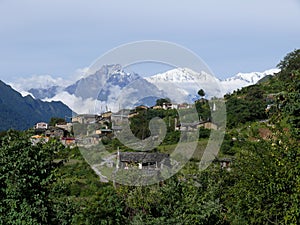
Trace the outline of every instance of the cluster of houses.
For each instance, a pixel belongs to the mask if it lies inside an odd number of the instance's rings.
[[[49,124],[44,122],[39,122],[34,126],[35,136],[34,134],[31,138],[32,143],[37,143],[41,141],[46,142],[48,142],[50,138],[55,138],[60,140],[63,145],[67,146],[75,146],[76,144],[76,139],[71,135],[72,129],[72,123],[67,123],[57,124],[54,126],[49,126]]]
[[[129,119],[140,114],[139,113],[150,108],[143,105],[137,107],[133,110],[124,110],[117,113],[113,113],[110,111],[98,115],[94,114],[82,114],[72,117],[71,123],[65,123],[57,124],[54,126],[50,126],[44,122],[37,123],[34,128],[35,134],[32,138],[32,142],[47,141],[51,138],[59,139],[65,146],[86,146],[99,144],[103,138],[113,138],[115,134],[123,130],[123,124],[128,122]],[[159,153],[137,152],[118,152],[118,163],[116,166],[121,169],[128,169],[132,167],[143,169],[150,169],[159,170],[165,165],[170,166],[169,154]],[[193,131],[198,129],[201,127],[208,129],[218,129],[218,126],[210,121],[199,121],[191,123],[182,123],[175,118],[175,130],[188,131]],[[195,106],[187,104],[177,104],[165,103],[161,106],[154,106],[150,109],[158,110],[181,109],[188,109]],[[227,165],[223,164],[225,168]]]
[[[194,106],[193,105],[185,104],[179,104],[165,103],[161,106],[157,106],[149,107],[142,105],[136,107],[132,110],[121,110],[117,113],[113,113],[110,111],[103,113],[99,115],[91,114],[82,114],[72,117],[73,130],[75,135],[78,139],[78,144],[89,145],[87,144],[95,145],[99,143],[103,138],[107,137],[111,138],[115,136],[113,135],[123,130],[124,124],[128,124],[128,120],[138,115],[142,112],[149,109],[159,110],[180,109],[188,109]],[[187,131],[194,131],[202,127],[208,129],[212,129],[217,130],[218,126],[209,120],[205,121],[196,121],[191,123],[187,123],[181,122],[175,117],[174,130]]]
[[[72,117],[71,123],[65,123],[57,124],[54,126],[50,126],[44,122],[37,123],[34,128],[36,135],[32,136],[32,140],[36,142],[42,139],[47,142],[51,138],[55,138],[60,139],[63,144],[68,145],[94,145],[99,143],[104,137],[112,138],[117,133],[123,130],[122,124],[127,123],[130,118],[138,115],[141,111],[151,109],[157,110],[182,109],[188,109],[195,106],[187,103],[179,104],[165,103],[159,106],[148,107],[143,105],[138,106],[133,110],[124,110],[117,113],[112,113],[111,111],[105,112],[99,115],[93,114],[82,114]],[[175,117],[175,130],[188,131],[193,131],[202,127],[208,129],[218,129],[218,126],[210,121],[199,121],[192,123],[180,123]]]

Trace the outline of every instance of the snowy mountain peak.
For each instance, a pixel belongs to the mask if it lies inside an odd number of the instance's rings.
[[[119,64],[110,64],[108,65],[104,65],[95,73],[98,74],[113,74],[118,72],[122,70],[122,66]],[[89,74],[89,76],[91,75],[93,74]]]
[[[125,72],[120,64],[112,64],[108,65],[104,65],[98,70],[93,74],[90,74],[84,78],[78,81],[82,82],[82,83],[86,81],[91,82],[93,79],[95,83],[99,83],[100,85],[104,85],[106,82],[113,83],[116,85],[123,86],[141,77],[138,74],[134,73],[129,73]]]
[[[107,82],[114,83],[115,85],[124,86],[124,84],[127,84],[133,81],[141,78],[138,74],[134,73],[128,73],[121,69],[119,69],[112,72],[113,73],[108,74],[109,76],[107,80]]]
[[[226,80],[221,81],[222,86],[224,90],[222,91],[225,93],[230,93],[240,88],[255,84],[260,80],[266,76],[269,75],[274,75],[281,71],[278,69],[270,69],[263,72],[257,72],[243,73],[239,73],[234,76],[230,78],[224,79]]]
[[[279,72],[281,70],[277,69],[270,69],[263,72],[257,72],[243,73],[239,73],[237,74],[233,77],[226,79],[225,80],[225,81],[240,80],[244,81],[250,84],[254,84],[258,82],[259,80],[268,75],[274,75],[274,74]]]
[[[188,68],[177,68],[161,73],[154,75],[150,77],[144,78],[150,82],[190,82],[201,79],[201,80],[205,80],[207,78],[208,74],[202,71],[203,72],[198,73]]]
[[[221,91],[218,85],[219,82],[220,81],[213,76],[203,71],[199,72],[196,72],[191,69],[187,68],[176,68],[163,73],[156,74],[150,77],[146,77],[145,79],[156,86],[161,90],[167,93],[167,96],[174,102],[180,103],[184,102],[188,102],[190,103],[199,98],[198,91],[201,89],[205,89],[206,97],[221,96]]]

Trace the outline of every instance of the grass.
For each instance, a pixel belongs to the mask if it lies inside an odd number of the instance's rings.
[[[207,145],[208,141],[208,139],[203,139],[199,140],[196,148],[191,159],[196,161],[200,161],[204,151]],[[158,146],[158,151],[164,153],[170,154],[176,149],[177,145],[178,144],[173,144],[171,145],[166,145]]]

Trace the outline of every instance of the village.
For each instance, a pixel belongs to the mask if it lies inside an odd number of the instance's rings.
[[[131,110],[123,110],[116,113],[109,111],[99,114],[83,114],[75,115],[72,117],[70,122],[64,121],[51,126],[45,122],[38,122],[34,127],[35,135],[32,136],[32,140],[36,142],[43,140],[43,141],[47,141],[51,138],[55,138],[61,141],[61,143],[67,146],[86,145],[92,144],[93,145],[97,144],[104,138],[114,138],[116,133],[122,131],[122,124],[128,123],[129,119],[138,115],[142,112],[150,109],[157,110],[169,110],[174,109],[179,110],[191,108],[195,106],[191,104],[181,104],[163,103],[162,106],[158,105],[150,107],[143,105],[138,106]],[[174,130],[187,131],[191,131],[201,128],[218,130],[218,126],[209,120],[203,121],[198,121],[187,123],[182,123],[176,118]]]
[[[58,140],[64,145],[71,148],[78,147],[90,148],[98,145],[104,140],[111,140],[117,137],[120,132],[124,129],[124,125],[129,123],[130,119],[135,117],[148,110],[164,111],[173,110],[188,110],[195,106],[191,104],[174,104],[165,102],[161,105],[156,105],[152,107],[148,107],[144,105],[140,105],[131,110],[121,110],[116,113],[109,111],[99,114],[86,114],[74,115],[69,122],[64,121],[51,126],[45,122],[39,122],[34,127],[35,134],[31,137],[33,144],[42,141],[47,142],[49,139],[54,138]],[[125,152],[121,152],[115,149],[114,157],[110,157],[101,164],[111,168],[122,169],[126,170],[132,168],[151,170],[161,170],[165,166],[171,167],[171,163],[169,154],[157,152],[137,151]],[[217,130],[218,126],[210,120],[197,121],[186,123],[182,122],[177,118],[175,118],[174,127],[172,128],[174,131],[189,132],[194,132],[200,128]],[[93,170],[100,172],[95,165]],[[215,111],[215,105],[210,109]],[[199,101],[204,101],[203,99]]]

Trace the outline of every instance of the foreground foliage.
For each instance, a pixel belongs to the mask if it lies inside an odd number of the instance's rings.
[[[0,212],[0,224],[37,224],[52,223],[54,217],[55,211],[53,208],[53,203],[49,197],[51,190],[51,185],[55,180],[55,172],[62,163],[55,163],[54,160],[56,153],[60,151],[62,146],[61,146],[54,140],[46,144],[40,143],[36,145],[32,144],[27,134],[11,131],[10,131],[1,139],[0,146]]]

